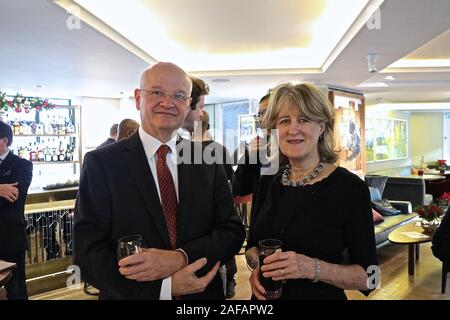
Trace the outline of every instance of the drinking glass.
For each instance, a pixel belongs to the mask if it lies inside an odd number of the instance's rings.
[[[132,234],[134,235],[129,235],[122,237],[118,239],[117,254],[118,261],[130,255],[141,252],[141,248],[143,248],[143,245],[142,236],[138,234]]]
[[[259,242],[259,263],[260,267],[262,266],[265,258],[277,252],[281,252],[282,244],[281,240],[273,239],[265,239],[260,241]],[[260,281],[266,292],[265,296],[269,300],[274,300],[280,298],[282,293],[282,281],[275,281],[271,278],[267,278],[263,277],[262,272],[260,272]]]

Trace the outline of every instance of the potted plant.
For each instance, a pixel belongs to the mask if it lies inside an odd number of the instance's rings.
[[[428,205],[416,206],[415,210],[421,219],[421,225],[425,233],[432,234],[440,224],[442,216],[443,216],[448,208],[450,199],[450,193],[448,193],[435,200],[434,202]]]
[[[444,159],[440,159],[442,160],[437,160],[438,166],[437,165],[437,170],[439,170],[441,174],[444,174],[446,170],[446,160]]]

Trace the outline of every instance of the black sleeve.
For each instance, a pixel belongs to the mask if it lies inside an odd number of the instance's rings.
[[[245,196],[251,194],[255,191],[254,188],[254,180],[256,176],[259,177],[260,173],[261,165],[259,162],[255,164],[249,164],[249,155],[248,150],[246,147],[245,150],[244,155],[239,159],[237,168],[235,173],[233,187],[233,196]]]
[[[348,250],[350,264],[358,264],[365,270],[374,272],[367,268],[377,268],[378,264],[376,251],[375,238],[372,214],[369,189],[363,181],[357,181],[355,177],[348,189],[348,195],[345,199],[348,208],[344,228],[344,244]],[[366,295],[372,291],[360,291]],[[373,274],[369,272],[368,276]]]
[[[450,261],[450,218],[449,209],[442,220],[440,225],[437,229],[433,235],[432,244],[431,248],[434,255],[436,257],[442,261]]]
[[[16,163],[17,163],[12,171],[12,175],[10,180],[12,184],[13,183],[18,182],[18,187],[19,195],[17,200],[13,204],[4,198],[0,196],[0,208],[6,205],[10,206],[13,205],[18,206],[22,206],[25,204],[26,198],[31,181],[32,177],[33,166],[31,162],[24,159],[18,159]]]
[[[209,270],[212,268],[216,261],[227,262],[233,258],[239,251],[245,238],[245,232],[242,224],[234,209],[230,189],[228,185],[223,165],[214,165],[215,169],[214,176],[214,212],[213,227],[209,234],[183,244],[181,247],[186,253],[189,258],[189,262],[191,263],[205,256],[208,261],[206,266],[202,269]]]
[[[259,239],[257,239],[255,230],[259,231],[267,229],[263,222],[264,217],[260,213],[265,201],[271,201],[267,195],[268,191],[270,187],[274,182],[275,177],[271,175],[266,175],[261,177],[257,192],[256,200],[252,209],[253,214],[251,218],[252,219],[249,228],[249,238],[247,241],[246,250],[251,248],[257,246]]]
[[[138,282],[127,279],[119,273],[115,247],[111,245],[110,235],[112,214],[111,197],[106,181],[104,169],[100,160],[91,153],[86,153],[83,168],[81,174],[79,192],[77,198],[75,210],[74,239],[74,263],[80,267],[82,278],[113,299],[159,299],[162,280],[158,280],[150,282]]]

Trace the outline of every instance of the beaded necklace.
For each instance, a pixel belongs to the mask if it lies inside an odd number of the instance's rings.
[[[283,172],[281,180],[282,185],[287,186],[297,187],[302,186],[308,183],[312,180],[317,177],[322,170],[324,166],[324,162],[321,162],[313,169],[314,170],[304,177],[299,181],[292,181],[288,178],[291,172],[291,166],[287,165]]]

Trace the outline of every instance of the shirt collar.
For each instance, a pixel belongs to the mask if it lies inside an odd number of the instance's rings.
[[[176,157],[176,148],[177,136],[175,133],[172,137],[168,142],[164,143],[163,143],[149,134],[140,126],[139,129],[138,133],[143,145],[145,153],[146,153],[147,159],[151,159],[155,154],[161,145],[163,144],[167,145],[170,149],[170,153],[171,157]]]
[[[6,152],[7,153],[5,153],[1,155],[0,154],[0,158],[3,162],[5,160],[9,153],[10,152],[8,148]]]

